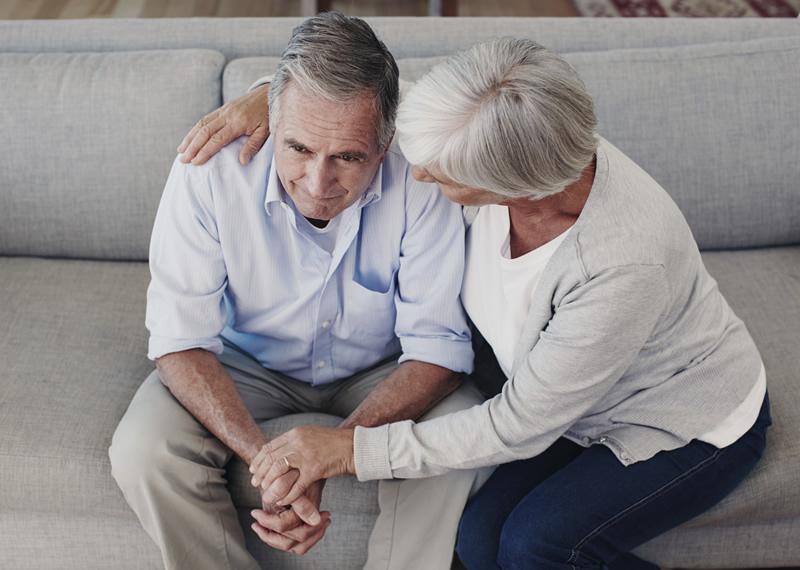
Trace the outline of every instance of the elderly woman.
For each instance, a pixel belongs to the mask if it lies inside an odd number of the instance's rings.
[[[432,69],[404,98],[398,116],[399,143],[419,180],[436,182],[449,199],[465,206],[470,225],[462,300],[466,311],[500,365],[502,390],[482,405],[425,422],[406,421],[373,428],[335,429],[302,426],[272,441],[253,463],[255,482],[270,486],[283,505],[291,503],[315,480],[346,473],[362,479],[429,477],[456,469],[501,465],[466,507],[460,527],[457,552],[467,568],[655,568],[629,552],[637,546],[710,508],[735,488],[762,457],[770,418],[764,369],[756,346],[709,276],[686,221],[666,192],[627,156],[597,134],[592,101],[574,70],[561,58],[529,40],[505,39],[479,44]]]

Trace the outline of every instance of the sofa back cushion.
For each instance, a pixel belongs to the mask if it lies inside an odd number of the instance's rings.
[[[530,37],[561,53],[640,47],[662,47],[719,42],[740,42],[755,38],[797,35],[800,31],[797,20],[789,18],[549,18],[492,17],[437,18],[392,16],[365,18],[397,58],[437,56],[464,49],[478,41],[500,36]],[[45,20],[0,20],[0,52],[73,52],[205,48],[220,51],[229,59],[259,56],[280,56],[294,28],[303,20],[298,17],[256,18],[224,18],[137,18]]]
[[[223,55],[210,49],[101,53],[0,54],[0,155],[2,162],[0,174],[0,255],[17,255],[146,260],[151,228],[164,183],[181,138],[201,116],[220,105],[220,80],[224,62]]]
[[[681,207],[702,249],[751,247],[800,243],[800,64],[800,36],[692,46],[571,53],[564,55],[580,74],[594,98],[599,122],[599,132],[629,155],[663,185]],[[224,99],[229,100],[243,93],[256,77],[273,72],[279,59],[273,57],[236,59],[227,66],[224,76]],[[402,77],[413,82],[444,57],[398,59]]]
[[[652,175],[675,199],[688,221],[700,246],[705,249],[752,247],[800,243],[800,64],[800,37],[674,48],[618,50],[601,53],[576,53],[568,56],[595,98],[600,132]]]

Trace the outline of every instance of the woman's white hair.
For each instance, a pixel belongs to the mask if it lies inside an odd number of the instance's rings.
[[[464,186],[487,190],[505,196],[538,199],[558,192],[579,178],[596,151],[596,120],[591,97],[576,72],[566,61],[531,40],[512,38],[504,38],[478,44],[449,58],[429,71],[409,92],[400,104],[396,124],[400,146],[409,162],[443,175]]]

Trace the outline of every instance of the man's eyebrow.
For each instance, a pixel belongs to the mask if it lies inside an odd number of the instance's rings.
[[[296,146],[301,147],[304,149],[308,150],[306,146],[302,143],[291,137],[284,139],[284,143],[287,145],[292,146]]]
[[[361,151],[351,150],[342,151],[336,154],[336,156],[348,156],[356,159],[363,160],[367,160],[368,157],[367,154]]]
[[[333,156],[348,156],[360,160],[367,160],[369,156],[365,152],[358,150],[345,150],[333,154]],[[305,150],[310,150],[301,142],[292,137],[288,137],[284,139],[284,144],[291,146],[296,146],[301,148]]]

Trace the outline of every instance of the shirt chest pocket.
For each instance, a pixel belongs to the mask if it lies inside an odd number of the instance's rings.
[[[359,276],[355,275],[353,279],[344,290],[342,302],[344,319],[349,333],[355,336],[361,336],[366,335],[388,337],[394,335],[396,313],[395,304],[396,282],[396,269],[388,279],[367,279],[367,283],[359,282]]]

